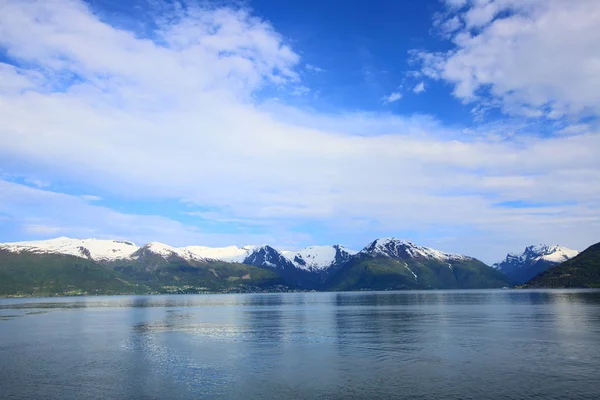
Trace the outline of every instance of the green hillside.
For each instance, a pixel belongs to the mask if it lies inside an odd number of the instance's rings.
[[[181,260],[164,261],[147,264],[141,261],[129,261],[122,263],[101,264],[79,257],[67,255],[30,253],[26,252],[16,253],[0,250],[0,296],[22,296],[127,294],[148,293],[185,293],[265,290],[280,288],[284,285],[283,280],[274,272],[246,265],[221,262],[200,263],[193,265]]]
[[[352,261],[343,267],[328,283],[328,289],[333,290],[389,290],[412,289],[463,289],[486,288],[499,288],[511,285],[508,277],[479,261],[471,258],[453,261],[450,268],[447,263],[429,259],[393,259],[385,257],[364,257]]]
[[[184,258],[173,252],[164,254],[157,253],[150,245],[143,246],[127,258],[109,262],[97,262],[76,256],[22,251],[18,253],[0,250],[0,295],[25,296],[97,294],[174,293],[285,291],[299,287],[320,290],[392,290],[415,289],[463,289],[498,288],[511,285],[507,276],[474,258],[454,255],[431,255],[428,249],[397,240],[379,240],[372,243],[373,249],[360,253],[323,274],[312,273],[311,280],[300,286],[299,271],[308,276],[310,272],[299,270],[284,257],[274,258],[279,253],[257,255],[258,266],[218,261]],[[286,268],[273,268],[273,260],[286,261]],[[384,256],[375,252],[388,252]]]
[[[243,264],[216,261],[210,262],[194,263],[178,258],[172,260],[152,263],[150,268],[147,260],[115,262],[111,266],[114,271],[118,272],[130,280],[136,282],[142,282],[155,290],[163,292],[183,292],[222,291],[239,289],[243,291],[248,290],[268,289],[273,287],[285,285],[284,280],[278,275],[271,271]]]
[[[534,288],[600,288],[600,242],[593,245],[575,257],[563,263],[549,269],[536,276],[525,285],[525,287]]]
[[[150,289],[145,286],[129,282],[118,274],[86,259],[68,255],[26,253],[28,252],[14,253],[0,250],[0,295],[26,295],[35,296],[80,294],[84,293],[93,294],[113,294],[146,292]]]

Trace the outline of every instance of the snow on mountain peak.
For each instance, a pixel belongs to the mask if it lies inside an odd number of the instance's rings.
[[[188,246],[181,249],[191,258],[200,259],[207,259],[231,262],[243,262],[248,255],[256,246],[245,246],[240,248],[236,246],[218,247],[196,246]]]
[[[468,258],[465,256],[457,254],[446,253],[427,247],[417,245],[407,240],[397,239],[392,237],[383,238],[377,239],[365,247],[360,253],[372,256],[383,256],[393,258],[401,258],[404,256],[408,256],[412,258],[424,258],[435,259],[443,261],[462,259]]]
[[[283,251],[281,253],[294,264],[297,268],[311,271],[328,269],[330,267],[348,260],[353,255],[357,253],[355,251],[347,249],[340,245],[335,245],[329,246],[326,245],[322,246],[309,246],[297,252]]]
[[[84,258],[89,258],[99,261],[109,261],[131,257],[129,256],[139,249],[133,242],[127,241],[96,239],[77,239],[65,237],[59,237],[57,238],[48,240],[19,242],[0,244],[0,249],[16,252],[20,252],[47,253],[71,255]]]
[[[579,251],[556,245],[549,246],[544,244],[528,245],[521,254],[515,253],[508,253],[505,259],[500,262],[493,264],[492,267],[499,269],[506,269],[508,265],[519,268],[531,265],[541,261],[552,263],[560,263],[568,260],[579,254]]]
[[[245,263],[257,266],[266,266],[272,268],[276,268],[285,269],[289,267],[294,267],[293,263],[281,252],[269,245],[263,245],[259,246],[254,246],[250,247],[248,255],[243,261]]]
[[[166,257],[173,255],[179,255],[179,251],[175,248],[166,244],[158,242],[150,242],[142,247],[154,253]]]
[[[493,264],[492,267],[501,271],[518,284],[524,283],[528,281],[538,274],[557,264],[561,263],[576,256],[579,252],[568,248],[556,245],[550,246],[543,244],[527,246],[522,254],[511,253],[507,254],[506,258],[500,262]]]
[[[175,256],[188,260],[201,261],[215,260],[229,262],[243,262],[251,253],[267,246],[256,246],[250,245],[242,247],[232,246],[222,247],[190,246],[178,248],[159,242],[151,242],[139,247],[132,242],[128,241],[93,239],[77,239],[65,237],[59,237],[53,239],[0,244],[0,249],[15,252],[48,253],[70,255],[102,262],[108,262],[126,258],[137,259],[142,253],[147,252],[158,255],[166,259],[170,257]]]
[[[537,261],[541,260],[556,263],[563,262],[578,255],[579,251],[556,245],[549,246],[544,244],[539,244],[526,247],[522,255],[517,256],[524,262],[528,260]]]

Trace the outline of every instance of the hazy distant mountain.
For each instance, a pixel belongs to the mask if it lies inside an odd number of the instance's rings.
[[[555,288],[587,288],[589,287],[600,288],[600,242],[591,246],[573,258],[562,263],[554,266],[539,274],[527,283],[526,287]]]
[[[502,261],[491,266],[505,273],[515,284],[522,284],[528,281],[540,273],[556,265],[575,257],[580,252],[556,245],[550,246],[541,244],[526,247],[522,254],[509,253],[506,258]]]

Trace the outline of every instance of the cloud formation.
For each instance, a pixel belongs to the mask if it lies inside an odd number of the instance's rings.
[[[241,245],[239,235],[206,232],[196,226],[186,224],[158,215],[146,215],[119,212],[100,205],[90,204],[89,199],[51,191],[39,189],[0,180],[0,216],[4,214],[6,219],[2,221],[8,225],[15,220],[20,224],[23,231],[33,237],[55,237],[63,235],[83,238],[88,237],[128,240],[134,239],[140,243],[159,241],[176,245],[191,243],[205,243],[209,245],[218,245],[223,242]],[[248,234],[245,238],[255,243],[268,243],[276,240],[274,234],[263,235]],[[302,235],[289,234],[283,238],[282,244],[295,245],[294,240],[305,239]]]
[[[306,70],[317,73],[320,73],[325,71],[324,69],[314,65],[310,64],[306,64],[305,66]]]
[[[399,92],[392,92],[392,93],[382,98],[383,104],[389,104],[397,101],[401,99],[402,98],[402,94]]]
[[[425,83],[424,82],[420,82],[413,88],[413,92],[417,94],[424,92],[426,89]]]
[[[457,98],[465,102],[479,102],[484,100],[491,106],[501,107],[505,113],[533,117],[545,116],[552,119],[563,117],[597,116],[600,111],[600,32],[600,2],[593,0],[473,0],[456,1],[446,1],[448,8],[445,13],[437,15],[436,23],[444,34],[448,34],[453,46],[451,50],[444,52],[415,51],[414,55],[422,64],[422,72],[431,78],[444,80],[452,84]]]
[[[498,141],[490,131],[466,135],[461,128],[448,128],[433,118],[354,112],[331,114],[296,108],[260,95],[264,89],[291,95],[302,92],[301,58],[269,23],[240,8],[191,6],[178,10],[166,5],[151,34],[144,36],[112,26],[80,1],[32,1],[6,0],[0,18],[0,44],[11,61],[0,64],[0,167],[7,177],[17,174],[52,185],[40,189],[6,178],[3,183],[0,214],[21,225],[21,233],[31,236],[117,236],[139,241],[160,240],[179,245],[279,242],[294,246],[339,241],[355,248],[378,236],[408,236],[418,242],[445,250],[468,253],[493,261],[513,248],[540,241],[581,248],[591,244],[600,230],[600,135],[592,128],[544,138],[533,135]],[[190,218],[185,224],[164,216],[120,213],[101,203],[109,197],[115,201],[179,202]],[[452,81],[455,54],[430,54],[426,74]],[[197,229],[195,217],[207,222],[260,226],[265,235],[233,230],[225,235]],[[516,87],[508,94],[498,90],[498,98],[518,96],[523,107],[535,108],[531,98],[536,92],[535,80],[532,86]],[[456,81],[456,95],[467,100],[475,95],[481,79],[471,77]],[[497,205],[507,201],[543,202],[545,206],[516,209]],[[566,96],[551,109],[577,110],[579,106]],[[469,17],[485,31],[494,21],[482,26],[485,17]],[[580,104],[592,105],[593,94],[587,92]],[[399,100],[399,93],[391,93],[387,102]],[[99,199],[86,198],[87,193],[96,193]],[[515,36],[517,43],[528,36]]]

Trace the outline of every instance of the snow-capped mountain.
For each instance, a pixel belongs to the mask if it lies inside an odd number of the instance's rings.
[[[290,269],[295,269],[295,265],[279,251],[269,245],[255,246],[250,250],[248,255],[241,261],[245,264],[268,268],[277,270]]]
[[[53,239],[37,241],[19,242],[0,244],[0,249],[17,253],[23,252],[59,254],[71,255],[79,257],[91,259],[95,261],[111,261],[119,259],[129,258],[138,248],[135,244],[129,241],[90,239],[76,239],[63,237]]]
[[[76,239],[64,237],[54,239],[37,241],[0,244],[0,249],[15,252],[26,252],[60,254],[71,255],[99,262],[109,262],[130,259],[135,260],[152,255],[168,260],[174,257],[189,261],[207,261],[214,260],[228,262],[234,262],[279,269],[292,267],[308,271],[314,271],[325,270],[334,265],[338,265],[348,260],[355,252],[339,245],[329,246],[311,246],[296,252],[280,251],[268,245],[256,246],[251,245],[240,247],[235,246],[219,247],[197,246],[175,247],[159,242],[150,242],[140,247],[129,241],[94,239]]]
[[[142,246],[129,256],[128,259],[134,260],[145,263],[149,265],[161,264],[165,262],[186,261],[196,260],[196,258],[185,253],[183,249],[176,248],[159,242],[151,242]]]
[[[309,246],[297,252],[282,251],[282,254],[291,261],[292,261],[297,268],[309,271],[322,271],[334,266],[343,264],[349,260],[357,251],[350,250],[340,245],[333,245],[331,246]]]
[[[176,257],[188,261],[197,261],[201,262],[218,261],[241,263],[262,246],[249,246],[239,247],[235,246],[219,247],[195,246],[189,246],[177,248],[158,242],[152,242],[143,246],[135,253],[130,256],[136,260],[139,256],[140,250],[144,250],[145,254],[152,254],[160,256],[166,260]]]
[[[175,257],[190,261],[206,261],[215,260],[231,262],[243,262],[257,246],[250,246],[240,247],[232,246],[217,248],[202,246],[190,246],[177,248],[160,242],[151,242],[140,247],[129,241],[94,239],[78,239],[63,237],[53,239],[37,241],[19,242],[0,244],[0,249],[12,252],[26,252],[71,255],[99,262],[109,262],[130,259],[136,260],[143,256],[156,255],[166,260]]]
[[[195,246],[189,246],[179,249],[190,258],[195,258],[216,260],[228,262],[243,262],[258,246],[247,246],[239,247],[235,246],[219,247]]]
[[[301,288],[313,288],[318,287],[323,284],[324,279],[320,271],[312,271],[305,268],[301,268],[294,262],[284,255],[284,253],[268,245],[262,245],[260,246],[248,246],[244,247],[246,253],[231,257],[222,256],[221,261],[238,262],[273,271],[285,279],[286,282],[294,287]]]
[[[430,248],[417,245],[409,241],[393,238],[380,238],[370,243],[359,252],[349,250],[340,245],[326,246],[311,246],[295,252],[278,250],[268,245],[239,247],[235,246],[219,247],[196,246],[176,247],[157,242],[148,243],[140,247],[129,241],[90,239],[74,239],[63,237],[49,240],[0,244],[0,252],[70,255],[90,260],[138,280],[149,279],[155,271],[164,269],[185,276],[213,271],[210,276],[217,277],[220,266],[215,264],[208,269],[202,266],[217,261],[250,265],[274,272],[292,288],[309,289],[332,288],[342,290],[373,289],[497,287],[506,284],[507,277],[473,258],[462,255],[446,253]],[[543,251],[542,258],[551,260],[569,257],[574,253],[566,251]],[[226,271],[237,270],[234,266],[224,267]],[[541,249],[533,248],[528,251],[540,253]]]
[[[470,257],[457,254],[445,253],[431,248],[420,246],[406,240],[397,239],[392,237],[378,239],[372,242],[357,254],[362,256],[398,258],[420,258],[433,259],[445,262],[456,260],[461,260],[470,259]]]
[[[0,250],[15,252],[26,252],[71,255],[102,263],[121,264],[131,262],[137,263],[153,269],[165,263],[173,263],[194,265],[214,261],[241,263],[275,271],[297,287],[314,287],[323,283],[331,271],[351,259],[355,252],[340,245],[328,246],[311,246],[296,252],[280,251],[269,245],[239,247],[235,246],[219,247],[195,246],[175,247],[159,242],[151,242],[139,247],[132,242],[96,239],[75,239],[62,237],[56,239],[28,242],[0,244]]]
[[[541,244],[527,247],[522,255],[526,259],[534,259],[540,261],[540,260],[557,263],[563,262],[568,260],[579,254],[579,251],[556,245],[550,246]]]
[[[387,290],[410,289],[432,289],[483,288],[497,288],[509,285],[509,279],[502,273],[491,268],[477,259],[463,255],[447,253],[427,247],[417,245],[409,241],[391,237],[377,239],[369,244],[345,263],[327,283],[328,288],[339,290]]]
[[[568,260],[579,254],[577,250],[567,248],[556,245],[551,246],[540,244],[526,247],[522,254],[509,253],[504,260],[491,266],[501,271],[511,278],[515,283],[520,284],[527,282],[538,274],[553,266]]]

